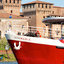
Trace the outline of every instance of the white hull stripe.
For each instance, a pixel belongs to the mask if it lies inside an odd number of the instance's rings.
[[[13,40],[26,42],[38,44],[43,44],[48,45],[57,46],[64,47],[64,44],[59,41],[60,40],[49,39],[37,37],[31,37],[25,36],[21,36],[10,34],[6,34],[7,41],[8,40]]]

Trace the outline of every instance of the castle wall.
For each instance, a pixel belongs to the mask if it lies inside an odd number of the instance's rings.
[[[28,19],[12,19],[0,18],[0,26],[1,38],[5,37],[5,33],[7,30],[11,30],[12,31],[16,34],[21,33],[21,36],[23,32],[24,34],[27,33],[28,29],[24,30],[26,29],[22,28],[22,26],[28,26],[28,21],[27,23]]]
[[[19,3],[18,0],[14,0],[16,1],[12,0],[11,1],[9,0],[5,1],[7,0],[3,0],[2,5],[3,3],[3,11],[5,11],[7,13],[15,15],[20,15],[21,2],[21,0],[19,0]]]

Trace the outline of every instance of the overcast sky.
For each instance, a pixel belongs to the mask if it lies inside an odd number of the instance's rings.
[[[54,4],[55,6],[59,6],[64,7],[64,0],[39,0],[42,1],[49,2]],[[22,0],[22,4],[29,2],[36,1],[34,0]],[[22,10],[23,9],[19,10],[22,11]]]

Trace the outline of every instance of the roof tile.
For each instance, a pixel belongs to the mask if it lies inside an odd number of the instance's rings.
[[[53,3],[46,2],[42,1],[34,1],[27,3],[21,5],[23,5],[34,4],[40,3],[41,4],[52,4],[53,6]]]

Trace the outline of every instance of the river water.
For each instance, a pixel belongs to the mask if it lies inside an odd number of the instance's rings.
[[[0,64],[19,64],[16,62],[0,62]]]

